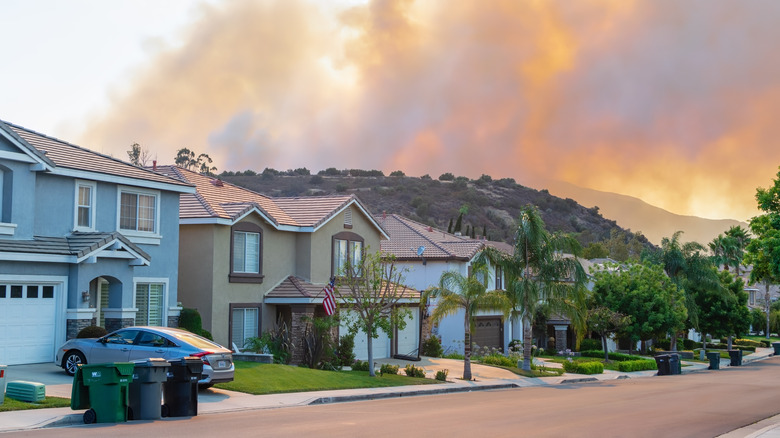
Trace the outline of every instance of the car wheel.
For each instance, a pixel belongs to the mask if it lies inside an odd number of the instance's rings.
[[[86,364],[86,360],[84,355],[81,352],[74,350],[67,352],[63,360],[63,367],[68,375],[72,376],[77,372],[78,366],[82,364]]]

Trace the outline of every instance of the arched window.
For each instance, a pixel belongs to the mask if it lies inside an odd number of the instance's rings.
[[[348,260],[354,266],[358,266],[363,256],[364,244],[364,239],[358,234],[351,232],[341,232],[333,235],[333,241],[332,276],[342,276]]]

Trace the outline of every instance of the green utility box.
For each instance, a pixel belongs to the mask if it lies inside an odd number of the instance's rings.
[[[35,403],[43,401],[45,398],[45,385],[37,382],[21,381],[12,381],[7,383],[6,391],[6,395],[10,398],[24,402]]]
[[[129,385],[132,380],[134,363],[118,362],[90,365],[81,365],[74,376],[74,382],[72,387],[71,408],[75,410],[89,408],[84,414],[84,423],[88,424],[96,422],[101,423],[127,422],[127,414],[129,403]]]

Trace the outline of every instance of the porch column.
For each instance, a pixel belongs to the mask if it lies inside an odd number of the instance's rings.
[[[567,348],[567,333],[568,325],[554,325],[555,333],[555,347],[556,351],[565,351]]]
[[[291,364],[298,365],[302,364],[304,360],[304,336],[306,324],[302,317],[314,318],[315,305],[311,304],[295,304],[291,306],[291,325],[290,330],[293,347],[291,354]]]

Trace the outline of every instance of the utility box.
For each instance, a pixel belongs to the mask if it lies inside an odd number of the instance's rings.
[[[20,401],[32,403],[36,403],[45,400],[45,385],[37,382],[21,381],[12,381],[7,383],[6,391],[6,395],[10,398]]]

